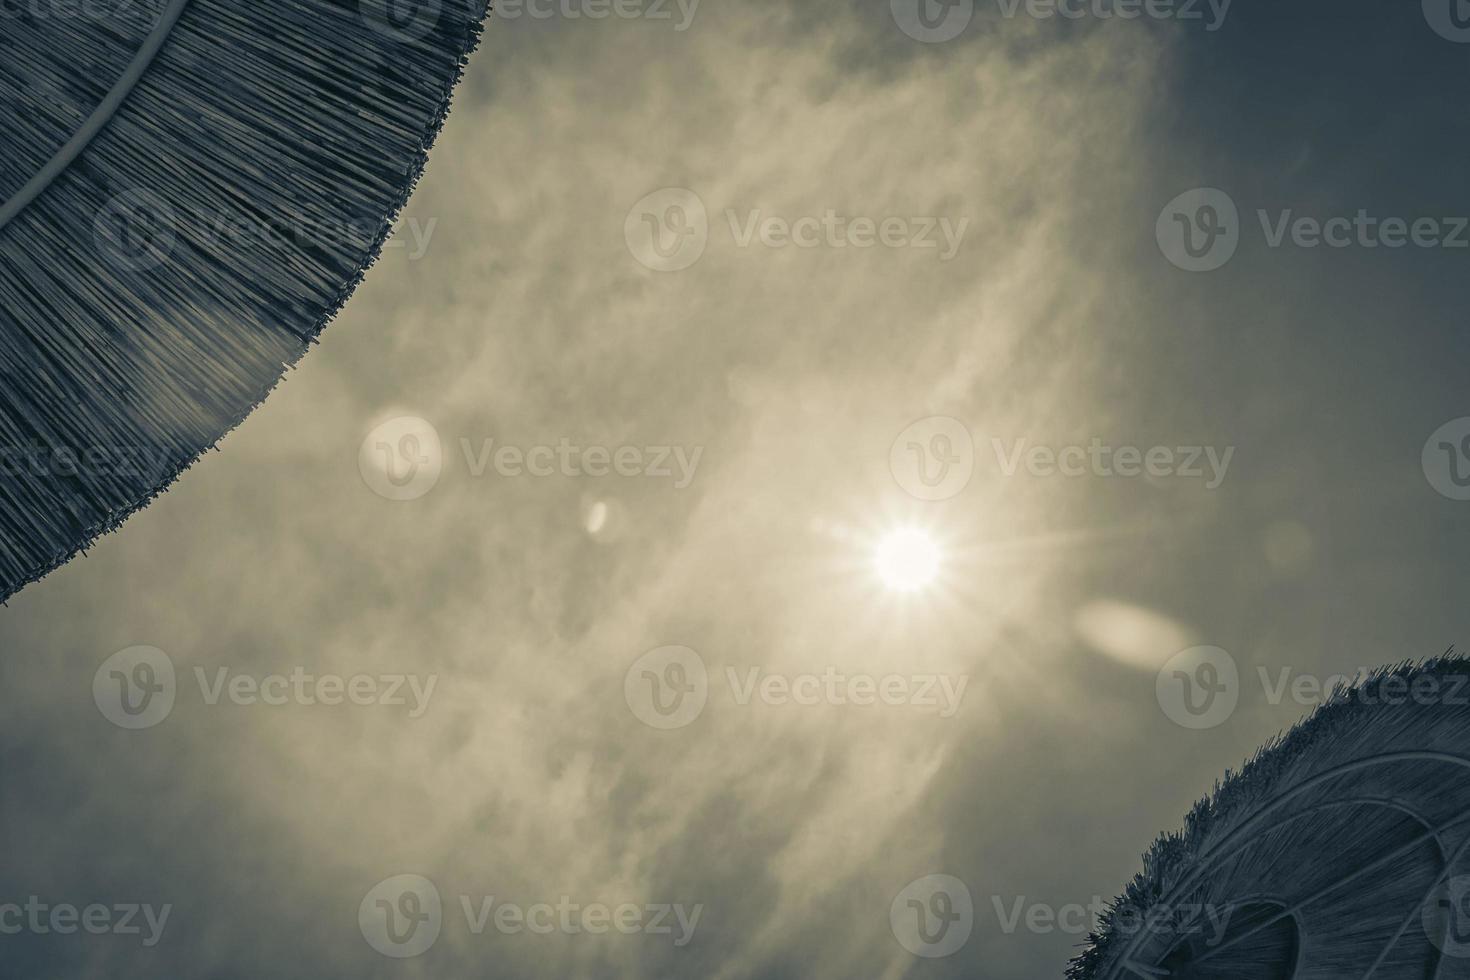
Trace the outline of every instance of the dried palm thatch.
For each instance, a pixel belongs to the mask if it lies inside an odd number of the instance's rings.
[[[1426,663],[1385,668],[1354,686],[1340,689],[1306,721],[1267,746],[1239,772],[1231,774],[1186,819],[1183,832],[1161,836],[1144,858],[1144,867],[1114,904],[1067,975],[1073,980],[1167,977],[1194,980],[1426,980],[1470,975],[1470,795],[1470,661],[1450,655]]]
[[[394,218],[418,179],[486,13],[484,0],[7,0],[0,8],[0,601],[48,572],[149,501],[256,406],[341,308],[384,244]]]

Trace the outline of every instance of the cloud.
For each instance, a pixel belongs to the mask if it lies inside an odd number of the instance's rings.
[[[138,869],[109,844],[120,830],[157,860],[142,880],[179,905],[164,956],[223,972],[387,974],[390,966],[358,936],[354,910],[376,881],[410,871],[435,881],[449,915],[440,942],[407,973],[446,976],[492,965],[497,976],[584,975],[847,976],[904,963],[884,924],[890,898],[911,879],[941,869],[969,827],[944,809],[956,788],[1025,769],[1004,734],[1047,667],[1014,658],[1016,624],[1052,612],[1042,587],[1060,571],[1060,553],[1024,551],[1015,566],[965,565],[954,602],[922,616],[883,605],[864,573],[863,536],[873,524],[916,511],[886,472],[889,442],[917,417],[952,413],[984,435],[1099,425],[1109,409],[1095,397],[1121,276],[1105,216],[1129,205],[1146,175],[1128,169],[1168,60],[1158,36],[1120,24],[1060,35],[1017,22],[934,51],[901,35],[881,4],[823,8],[794,4],[704,6],[686,33],[645,20],[494,24],[409,215],[439,223],[422,260],[390,251],[321,345],[279,392],[171,493],[80,562],[22,596],[2,628],[10,642],[55,653],[8,667],[46,710],[47,751],[69,760],[79,800],[70,843],[47,841],[23,857],[19,881],[85,890]],[[435,701],[421,720],[367,708],[207,706],[193,693],[160,728],[121,741],[85,700],[93,668],[110,652],[138,642],[168,650],[186,688],[194,670],[437,675]],[[698,938],[683,950],[651,936],[475,936],[457,916],[461,894],[518,902],[703,903]],[[799,674],[927,672],[973,677],[964,711],[948,721],[905,708],[736,704],[725,670]],[[688,489],[662,479],[474,476],[464,450],[508,444],[701,448],[704,455]],[[695,648],[710,668],[712,704],[690,728],[661,733],[639,723],[623,700],[624,671],[642,652],[668,643]],[[426,418],[440,435],[443,473],[427,496],[398,503],[370,493],[356,468],[360,440],[380,422],[402,414]],[[1026,492],[985,479],[957,504],[930,510],[962,553],[1052,530],[1058,491]],[[696,194],[710,219],[704,255],[683,272],[654,272],[631,255],[623,230],[634,202],[663,187]],[[811,248],[740,241],[752,221],[823,219],[832,211],[845,228]],[[905,240],[965,228],[956,249],[853,244],[853,222],[900,220]],[[610,503],[619,533],[589,537],[582,516],[592,501]],[[85,792],[99,764],[136,792]],[[959,771],[978,752],[994,769]]]

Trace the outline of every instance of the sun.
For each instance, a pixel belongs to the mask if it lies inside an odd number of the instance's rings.
[[[878,576],[885,586],[893,591],[909,593],[919,592],[932,585],[937,578],[942,564],[942,553],[930,535],[917,528],[907,527],[890,531],[878,541],[873,554],[874,566]]]

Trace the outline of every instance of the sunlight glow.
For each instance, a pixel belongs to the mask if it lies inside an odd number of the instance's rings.
[[[942,560],[941,552],[931,537],[922,530],[910,527],[894,530],[879,540],[874,553],[874,566],[879,577],[889,589],[902,592],[918,592],[933,584],[938,576]]]

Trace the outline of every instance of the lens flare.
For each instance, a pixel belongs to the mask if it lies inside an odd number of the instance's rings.
[[[891,590],[910,593],[921,591],[934,583],[938,576],[942,562],[940,549],[928,534],[916,528],[902,528],[889,533],[879,540],[874,553],[874,566],[880,580]]]

